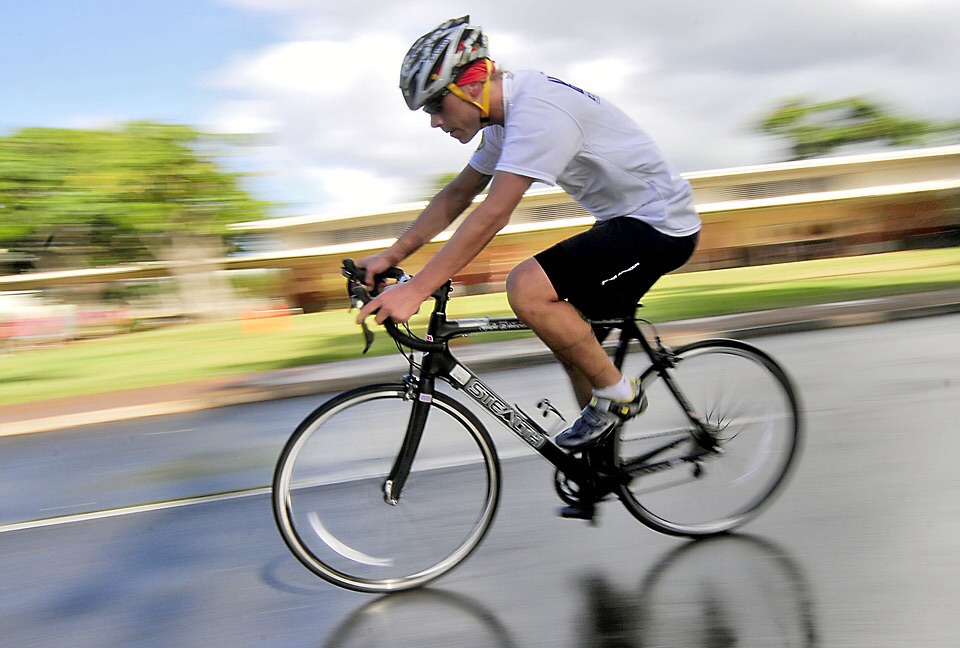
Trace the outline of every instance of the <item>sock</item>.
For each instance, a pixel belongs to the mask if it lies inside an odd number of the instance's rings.
[[[618,383],[605,387],[592,390],[595,397],[626,402],[631,401],[635,395],[631,384],[626,377],[622,377]]]

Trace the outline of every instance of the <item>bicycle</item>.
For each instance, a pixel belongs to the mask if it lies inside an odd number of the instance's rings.
[[[467,396],[555,467],[554,486],[565,516],[593,521],[599,502],[617,496],[633,516],[656,532],[697,538],[731,531],[754,517],[782,484],[797,453],[801,432],[799,400],[788,376],[772,357],[746,342],[728,339],[701,340],[673,349],[663,344],[653,325],[639,318],[590,322],[598,333],[620,330],[612,357],[621,370],[631,350],[639,345],[649,363],[640,378],[649,402],[647,410],[585,448],[569,452],[555,445],[546,429],[518,406],[511,406],[451,353],[450,339],[479,332],[528,330],[517,318],[447,319],[446,308],[453,287],[449,281],[432,295],[433,308],[424,338],[388,319],[383,326],[409,360],[409,372],[398,381],[360,387],[336,396],[308,415],[287,441],[279,457],[272,483],[273,512],[283,540],[298,560],[314,574],[340,587],[372,594],[420,587],[455,568],[478,546],[493,521],[501,493],[499,456],[486,426],[455,395]],[[373,299],[363,284],[364,271],[347,258],[342,269],[354,307]],[[562,420],[562,415],[546,398],[537,403],[542,415]],[[405,273],[395,268],[384,275],[386,279],[404,281]],[[373,336],[364,324],[365,353]],[[448,384],[453,393],[437,389],[438,380]]]

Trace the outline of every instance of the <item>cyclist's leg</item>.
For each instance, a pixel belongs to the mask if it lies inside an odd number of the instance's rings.
[[[591,397],[593,388],[588,378],[576,367],[558,358],[567,375],[573,389],[574,395],[579,407],[584,407],[588,404]]]
[[[563,442],[571,447],[597,438],[616,424],[618,417],[629,416],[641,409],[642,396],[633,388],[634,398],[602,392],[621,381],[622,377],[588,327],[576,326],[574,320],[585,316],[594,319],[627,317],[632,315],[641,297],[664,274],[682,265],[692,254],[697,237],[674,238],[661,233],[639,220],[625,217],[603,222],[540,253],[516,268],[508,282],[508,295],[513,308],[554,351],[569,370],[578,399],[590,400],[590,406]],[[536,298],[545,296],[554,300],[550,308],[541,308]],[[558,317],[563,299],[573,307],[563,313],[569,317]],[[629,391],[626,383],[614,390]],[[549,282],[550,290],[542,288],[544,279]],[[600,396],[595,408],[591,395]],[[529,289],[531,285],[538,286],[539,292]],[[591,387],[589,394],[585,382]]]
[[[561,299],[537,259],[531,258],[518,265],[510,274],[507,281],[507,291],[510,305],[519,318],[530,326],[533,330],[555,354],[568,371],[579,400],[581,392],[614,384],[620,380],[620,374],[597,340],[590,325],[573,305]]]
[[[558,358],[567,375],[573,389],[574,394],[579,407],[583,408],[588,404],[593,395],[593,386],[588,377],[575,366]],[[610,332],[610,329],[594,329],[594,333],[600,343],[603,344]]]

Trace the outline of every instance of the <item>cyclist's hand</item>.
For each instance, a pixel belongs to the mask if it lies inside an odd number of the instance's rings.
[[[375,276],[382,273],[394,266],[391,259],[387,258],[385,251],[360,259],[355,263],[358,267],[366,270],[364,284],[372,290],[378,287],[374,285]]]
[[[357,323],[361,324],[365,319],[376,311],[375,320],[378,324],[382,324],[388,317],[397,323],[403,323],[409,320],[419,309],[421,305],[430,295],[423,295],[416,285],[414,280],[406,282],[388,286],[382,293],[362,307],[357,317]]]

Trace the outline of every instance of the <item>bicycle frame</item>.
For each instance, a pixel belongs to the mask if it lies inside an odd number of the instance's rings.
[[[548,434],[537,422],[517,407],[509,404],[467,367],[458,361],[446,346],[448,340],[456,336],[481,332],[530,330],[527,326],[515,318],[475,319],[471,320],[447,320],[443,311],[434,311],[428,330],[427,339],[433,342],[442,342],[443,350],[425,352],[421,362],[419,379],[413,386],[414,403],[403,442],[384,487],[385,499],[392,504],[397,503],[416,454],[429,411],[437,378],[446,379],[453,388],[461,391],[557,468],[574,478],[585,479],[589,477],[580,464],[550,441]]]
[[[456,359],[448,348],[448,341],[454,337],[483,332],[523,331],[531,328],[515,317],[497,318],[479,318],[448,320],[445,312],[450,290],[449,283],[434,294],[435,306],[429,322],[425,342],[408,336],[392,326],[391,335],[412,348],[424,351],[418,382],[411,384],[414,401],[404,440],[384,487],[384,495],[387,502],[397,504],[417,451],[430,407],[437,378],[447,380],[455,389],[460,390],[571,480],[581,485],[596,484],[604,479],[595,470],[554,444],[541,426],[517,406],[509,404],[467,367]],[[641,333],[633,320],[612,320],[591,323],[595,325],[622,329],[614,355],[615,366],[621,367],[632,339],[638,340],[654,364],[663,372],[669,364],[661,352],[653,348]]]
[[[628,474],[618,470],[606,471],[612,452],[607,444],[598,449],[585,451],[582,460],[556,446],[543,428],[517,406],[510,405],[475,374],[452,355],[448,345],[450,339],[472,333],[529,330],[529,326],[514,317],[447,320],[446,309],[453,283],[448,281],[433,293],[434,307],[424,339],[402,332],[392,320],[387,319],[383,325],[398,344],[423,352],[419,378],[414,384],[412,375],[408,383],[414,402],[402,445],[383,487],[384,500],[396,506],[413,464],[431,405],[437,378],[447,380],[454,388],[463,392],[554,466],[569,480],[583,488],[602,495],[615,489],[616,484],[631,480],[631,475],[655,471],[677,465],[676,459],[650,464],[644,462],[677,444],[670,443],[650,453]],[[633,319],[591,321],[594,330],[620,328],[620,335],[614,355],[615,367],[621,368],[632,340],[637,340],[691,422],[694,437],[705,451],[715,449],[708,427],[690,405],[668,371],[673,365],[673,353],[659,344],[655,347],[646,339]],[[366,291],[362,284],[362,275],[351,260],[344,260],[344,270],[351,298],[358,304],[365,303]],[[405,273],[393,268],[385,278],[404,279]],[[372,335],[364,324],[364,333],[368,346],[372,339]],[[699,453],[681,460],[697,460]]]

